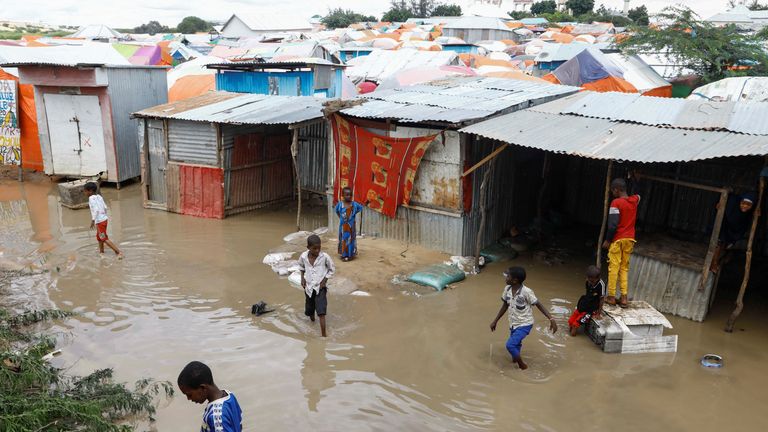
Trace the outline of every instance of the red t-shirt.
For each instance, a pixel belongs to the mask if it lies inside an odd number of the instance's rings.
[[[633,195],[623,198],[617,198],[612,201],[610,207],[609,214],[619,214],[619,223],[612,241],[623,239],[635,239],[635,226],[637,215],[637,210],[640,199],[640,195]]]

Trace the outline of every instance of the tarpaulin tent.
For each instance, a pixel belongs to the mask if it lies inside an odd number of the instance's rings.
[[[39,138],[33,86],[28,84],[19,85],[18,94],[18,111],[19,127],[21,131],[20,143],[22,155],[22,167],[37,170],[43,170],[43,162]],[[0,68],[0,80],[10,80],[18,82],[18,77]]]
[[[610,92],[639,93],[656,96],[671,96],[671,86],[649,68],[642,68],[643,62],[638,58],[613,58],[593,47],[589,47],[561,65],[551,73],[543,77],[544,79],[557,84],[571,85],[598,92]]]
[[[168,102],[174,102],[193,97],[202,95],[210,91],[215,91],[215,74],[208,74],[206,75],[192,75],[184,76],[176,80],[168,92]]]
[[[129,58],[129,62],[134,65],[142,65],[146,66],[162,64],[162,49],[158,46],[142,46]]]

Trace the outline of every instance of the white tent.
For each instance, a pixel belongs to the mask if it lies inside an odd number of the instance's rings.
[[[768,102],[768,77],[734,77],[720,80],[695,89],[687,99],[704,99],[716,101],[741,101]]]
[[[97,39],[123,39],[124,35],[105,25],[89,25],[80,28],[78,31],[69,36],[73,38],[80,38],[92,40]]]

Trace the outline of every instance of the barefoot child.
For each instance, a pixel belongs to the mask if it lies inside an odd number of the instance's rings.
[[[586,274],[586,293],[579,298],[577,306],[568,321],[571,336],[576,336],[578,328],[587,323],[593,316],[596,320],[600,318],[604,297],[606,294],[606,288],[604,283],[600,277],[600,269],[595,266],[588,266]]]
[[[532,290],[523,284],[526,278],[526,271],[521,267],[511,267],[504,273],[507,284],[503,292],[502,299],[503,303],[496,317],[490,325],[491,331],[495,331],[497,323],[509,308],[509,318],[510,336],[505,346],[515,362],[523,370],[528,368],[521,356],[522,341],[530,332],[534,323],[532,309],[534,305],[550,320],[550,329],[554,334],[557,330],[557,324],[549,313],[540,303]]]
[[[102,196],[96,192],[98,188],[96,184],[92,182],[88,182],[84,187],[85,194],[89,197],[89,205],[92,217],[90,228],[96,227],[96,237],[98,242],[100,255],[104,253],[104,243],[117,254],[118,259],[122,259],[123,255],[119,249],[110,241],[107,235],[107,227],[108,223],[107,208]]]
[[[338,252],[341,257],[342,261],[348,261],[352,259],[357,255],[356,238],[356,215],[362,212],[363,206],[353,200],[352,190],[349,186],[342,189],[342,200],[336,205],[335,210],[340,219],[339,232],[339,241]]]
[[[326,323],[325,318],[327,310],[327,280],[332,277],[335,271],[335,266],[330,256],[326,253],[321,251],[321,240],[319,236],[315,235],[310,235],[307,239],[307,250],[299,257],[299,265],[302,277],[301,284],[305,291],[305,313],[314,323],[315,319],[315,312],[319,317],[322,337],[326,337]]]
[[[640,195],[632,192],[631,186],[636,187],[636,181],[629,184],[622,177],[612,180],[610,187],[611,193],[614,199],[610,204],[606,236],[602,247],[608,250],[608,281],[606,303],[616,306],[616,285],[619,285],[621,295],[618,306],[624,308],[628,306],[628,276],[630,264],[630,258],[636,242],[635,237],[635,226]],[[636,180],[636,176],[629,176],[629,180]]]
[[[186,365],[178,376],[177,383],[182,392],[190,401],[200,404],[208,402],[204,412],[201,432],[242,432],[242,411],[234,394],[226,390],[220,389],[214,384],[210,367],[198,361],[193,361]]]

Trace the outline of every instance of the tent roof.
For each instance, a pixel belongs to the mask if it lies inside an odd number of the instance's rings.
[[[124,35],[105,25],[89,25],[80,28],[78,31],[69,36],[75,38],[94,39],[120,39],[124,37]]]
[[[262,13],[240,14],[233,14],[223,27],[222,31],[227,27],[232,20],[236,17],[248,26],[252,31],[293,31],[310,30],[314,27],[308,20],[301,18],[299,14],[293,13],[289,14],[285,13],[261,12]]]

